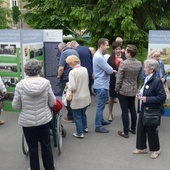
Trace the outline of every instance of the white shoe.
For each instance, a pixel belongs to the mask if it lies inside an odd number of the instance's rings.
[[[84,134],[78,135],[76,134],[78,133],[73,133],[73,135],[76,139],[77,138],[83,139],[84,138]]]
[[[84,133],[88,133],[88,128],[85,128],[84,131]]]
[[[147,149],[139,150],[141,149],[135,149],[134,151],[133,149],[133,154],[146,154],[147,153]]]
[[[159,151],[154,151],[150,156],[150,158],[155,159],[161,154],[161,150],[157,150]]]

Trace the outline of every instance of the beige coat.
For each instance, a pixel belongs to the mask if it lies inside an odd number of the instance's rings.
[[[91,101],[89,89],[88,85],[89,83],[89,79],[87,69],[84,67],[80,67],[82,66],[75,68],[74,69],[70,71],[69,76],[69,83],[68,81],[69,88],[73,93],[73,97],[71,103],[71,108],[74,109],[80,109],[85,107],[89,105]]]

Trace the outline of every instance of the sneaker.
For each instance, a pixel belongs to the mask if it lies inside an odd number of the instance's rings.
[[[109,121],[106,121],[102,122],[102,125],[105,126],[106,125],[110,125],[110,122]]]
[[[100,133],[109,133],[109,130],[108,130],[104,128],[97,128],[96,127],[95,132]]]
[[[155,159],[161,154],[161,150],[157,150],[159,151],[154,151],[150,156],[151,159]]]
[[[134,151],[133,149],[133,154],[146,154],[147,153],[147,149],[142,149],[144,150],[139,149],[135,149]]]
[[[0,120],[0,125],[3,125],[5,122],[6,121]]]
[[[74,123],[74,120],[72,119],[70,119],[66,117],[64,118],[62,118],[64,122],[70,123]]]
[[[84,131],[84,133],[88,133],[88,128],[85,128]]]
[[[76,139],[77,138],[83,139],[84,138],[84,134],[78,135],[77,133],[73,133],[73,135]]]

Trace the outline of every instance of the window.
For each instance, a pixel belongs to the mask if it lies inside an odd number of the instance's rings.
[[[17,0],[11,0],[11,7],[16,6],[18,5]]]

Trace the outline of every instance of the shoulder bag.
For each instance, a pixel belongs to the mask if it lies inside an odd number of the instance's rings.
[[[160,126],[161,120],[161,109],[156,109],[144,108],[143,123],[144,126]]]

